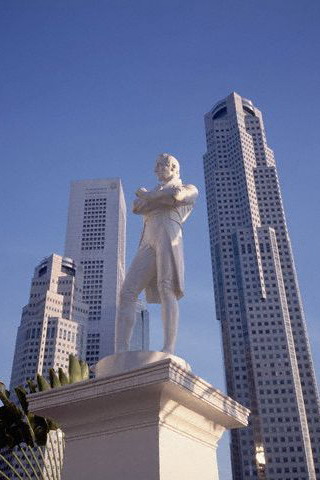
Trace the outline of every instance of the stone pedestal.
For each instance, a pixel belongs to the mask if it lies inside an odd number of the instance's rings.
[[[79,383],[30,396],[30,410],[38,414],[51,417],[59,422],[66,435],[66,452],[62,480],[196,480],[218,480],[216,454],[217,443],[225,429],[239,428],[247,425],[248,410],[214,388],[202,379],[194,375],[177,363],[170,357],[133,370]]]

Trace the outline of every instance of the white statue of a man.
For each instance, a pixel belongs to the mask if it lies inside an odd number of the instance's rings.
[[[182,225],[190,214],[198,194],[197,188],[192,185],[184,185],[180,179],[179,168],[179,163],[176,158],[169,154],[163,153],[156,159],[155,172],[160,182],[154,190],[148,191],[144,188],[139,188],[136,192],[137,197],[133,204],[133,213],[143,216],[144,226],[138,251],[127,273],[120,295],[120,299],[116,322],[115,352],[128,351],[136,317],[136,301],[141,291],[145,289],[147,303],[160,303],[164,335],[164,341],[163,352],[174,353],[179,316],[178,300],[183,296],[184,288],[184,268],[182,230]]]

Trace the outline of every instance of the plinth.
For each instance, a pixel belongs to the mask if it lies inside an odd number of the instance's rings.
[[[217,443],[225,429],[239,428],[247,425],[248,410],[210,385],[170,358],[166,358],[129,371],[109,375],[105,377],[86,381],[29,396],[30,410],[40,415],[48,416],[59,422],[66,435],[66,446],[62,480],[194,480],[198,478],[202,480],[218,480],[216,453]]]

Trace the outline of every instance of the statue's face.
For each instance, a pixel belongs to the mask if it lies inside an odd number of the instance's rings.
[[[159,160],[156,162],[155,169],[155,173],[160,181],[165,181],[169,180],[173,177],[174,173],[173,172],[172,167],[168,161],[164,160]]]

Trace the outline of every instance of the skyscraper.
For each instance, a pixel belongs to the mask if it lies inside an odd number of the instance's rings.
[[[272,480],[320,480],[320,414],[319,399],[293,257],[284,214],[276,167],[272,150],[268,147],[261,112],[248,100],[233,93],[213,107],[205,116],[207,151],[204,156],[204,165],[211,253],[217,318],[221,323],[227,390],[231,397],[251,409],[250,424],[247,429],[234,430],[231,434],[231,448],[233,480],[263,479]]]
[[[84,272],[83,301],[89,306],[87,348],[86,360],[91,365],[97,362],[100,358],[114,353],[115,318],[120,289],[124,279],[125,267],[126,206],[121,181],[117,179],[109,179],[85,180],[72,182],[71,187],[65,248],[65,255],[70,256],[83,266]],[[140,340],[135,333],[131,349],[143,349],[143,339],[142,334],[146,330],[142,329]],[[142,317],[138,313],[138,318],[136,330],[142,328]]]
[[[29,300],[28,304],[23,308],[21,322],[18,329],[11,378],[10,389],[26,383],[27,378],[34,379],[37,373],[47,376],[51,367],[57,369],[61,367],[67,371],[70,352],[81,358],[85,358],[85,343],[87,316],[88,312],[87,306],[82,301],[82,285],[83,279],[82,268],[77,266],[72,259],[53,254],[41,262],[35,269],[32,281]]]

